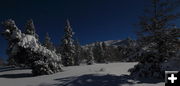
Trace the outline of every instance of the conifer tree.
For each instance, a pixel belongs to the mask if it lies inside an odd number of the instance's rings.
[[[86,61],[87,65],[92,65],[94,62],[94,58],[93,54],[92,49],[90,46],[87,51],[87,63]]]
[[[81,52],[82,50],[81,45],[80,45],[78,40],[75,40],[74,44],[75,46],[75,54],[74,61],[74,65],[79,65],[80,63],[81,56]]]
[[[38,35],[36,33],[35,27],[32,19],[28,20],[25,26],[25,34],[32,35],[36,37],[37,39],[38,37]]]
[[[178,38],[180,35],[180,30],[179,28],[175,28],[173,23],[172,25],[172,22],[173,20],[179,18],[179,14],[173,12],[175,9],[176,4],[178,3],[180,3],[173,0],[151,0],[152,4],[151,3],[151,8],[145,10],[146,15],[141,17],[139,23],[141,30],[138,34],[139,34],[139,39],[141,47],[144,52],[142,54],[140,58],[141,58],[139,64],[136,65],[134,69],[130,69],[132,75],[143,77],[147,77],[162,78],[164,77],[164,70],[162,70],[162,68],[161,64],[166,60],[167,60],[172,57],[175,56],[175,52],[177,51]]]
[[[21,31],[16,25],[14,20],[9,19],[9,20],[6,21],[2,23],[3,25],[4,30],[2,35],[5,37],[9,44],[7,51],[7,53],[10,59],[9,58],[9,62],[11,62],[15,63],[15,67],[17,65],[23,67],[28,67],[32,68],[32,71],[33,75],[37,75],[52,74],[57,72],[62,71],[61,66],[61,56],[56,54],[55,52],[48,49],[41,45],[34,35],[29,33],[22,33]],[[30,26],[31,28],[31,25]]]
[[[103,61],[103,62],[107,62],[107,59],[111,58],[109,56],[110,54],[108,50],[108,47],[105,42],[102,43],[102,47],[103,59],[102,57]]]
[[[75,53],[75,49],[73,37],[74,33],[72,30],[69,20],[67,20],[66,23],[65,30],[64,28],[65,33],[63,39],[62,38],[62,43],[61,48],[62,46],[62,53],[61,51],[62,55],[62,62],[64,66],[70,66],[74,65],[74,59]]]
[[[105,48],[104,44],[103,47],[101,42],[96,42],[94,48],[93,47],[93,52],[94,58],[97,63],[104,63],[105,61],[105,57],[104,56],[105,52],[103,48],[104,46]]]
[[[7,31],[3,32],[2,31],[2,36],[5,37],[6,40],[9,40],[8,45],[8,49],[7,47],[6,52],[8,56],[8,61],[7,59],[8,65],[12,65],[16,66],[19,64],[17,62],[11,54],[11,52],[15,43],[17,42],[17,39],[13,39],[12,41],[11,36],[11,35],[9,32],[7,35],[7,32],[13,31],[17,31],[18,30],[17,26],[16,26],[14,21],[12,19],[8,19],[12,22],[7,22],[7,23],[6,25],[3,21],[2,24],[4,27],[7,27],[8,25],[9,29]],[[16,38],[15,36],[14,38]]]
[[[51,43],[51,39],[48,33],[46,33],[45,40],[43,44],[46,48],[51,50],[55,50],[55,48],[52,42]]]

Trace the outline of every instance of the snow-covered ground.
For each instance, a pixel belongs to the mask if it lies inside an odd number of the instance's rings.
[[[126,62],[122,63],[116,63],[102,64],[86,65],[76,66],[64,67],[63,70],[65,71],[57,73],[56,74],[39,76],[33,77],[31,74],[31,70],[29,69],[14,70],[8,71],[0,72],[0,86],[164,86],[164,82],[159,82],[155,80],[148,80],[144,79],[140,80],[133,80],[133,79],[130,75],[129,77],[128,69],[133,67],[133,66],[138,63],[129,63]]]

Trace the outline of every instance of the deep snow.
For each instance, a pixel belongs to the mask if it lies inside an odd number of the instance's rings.
[[[56,74],[39,76],[34,77],[31,75],[31,71],[30,69],[26,69],[6,71],[0,72],[0,86],[164,86],[164,82],[159,82],[155,80],[150,79],[134,80],[133,79],[130,75],[129,77],[128,69],[132,68],[136,63],[129,63],[126,62],[122,63],[116,63],[102,64],[86,65],[76,66],[64,67],[63,70],[65,71],[57,73]]]

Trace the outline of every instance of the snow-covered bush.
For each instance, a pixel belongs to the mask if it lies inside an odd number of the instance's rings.
[[[21,33],[21,30],[17,28],[14,21],[10,19],[4,22],[3,21],[3,25],[5,29],[4,33],[3,31],[4,38],[5,36],[9,43],[8,52],[9,57],[14,59],[16,63],[20,64],[24,64],[32,68],[32,72],[34,75],[38,75],[49,74],[55,73],[59,71],[61,71],[61,56],[56,54],[55,51],[52,51],[41,45],[38,40],[35,34],[35,33],[31,32],[34,34],[27,34]],[[30,25],[28,28],[34,27],[33,22],[29,22],[27,23],[33,23],[28,25]]]
[[[162,79],[164,75],[164,71],[161,67],[161,63],[159,62],[157,58],[158,58],[158,57],[157,53],[153,52],[145,52],[138,58],[141,58],[140,62],[136,65],[133,67],[135,68],[129,69],[129,72],[131,72],[131,76],[133,76],[137,78],[142,77],[146,77],[150,78],[150,77]]]

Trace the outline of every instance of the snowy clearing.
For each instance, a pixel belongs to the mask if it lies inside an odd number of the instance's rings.
[[[159,82],[155,80],[144,80],[146,79],[140,80],[133,80],[131,76],[129,76],[128,69],[133,67],[133,66],[138,63],[131,63],[124,62],[120,63],[116,63],[102,64],[86,65],[76,66],[64,67],[63,70],[65,71],[57,73],[56,74],[39,76],[33,77],[30,69],[16,70],[15,70],[0,72],[0,85],[3,86],[164,86],[164,82]]]

